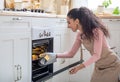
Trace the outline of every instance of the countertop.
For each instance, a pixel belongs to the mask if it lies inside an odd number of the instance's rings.
[[[56,17],[54,18],[58,17],[61,18],[59,17],[64,18],[66,18],[66,15],[61,15],[51,14],[45,13],[41,13],[27,12],[20,12],[6,11],[0,11],[0,16],[17,16],[30,17],[48,17],[46,18],[50,17],[49,18],[53,17],[51,18]]]
[[[96,15],[99,17],[103,19],[120,19],[120,15]]]
[[[61,18],[59,17],[63,18],[66,18],[66,15],[58,15],[54,14],[42,13],[26,12],[22,12],[8,11],[0,11],[0,16],[18,16],[31,17],[48,17],[46,18],[51,17],[56,17]],[[103,14],[101,15],[97,15],[98,17],[106,19],[120,19],[120,15],[115,15],[107,14]]]

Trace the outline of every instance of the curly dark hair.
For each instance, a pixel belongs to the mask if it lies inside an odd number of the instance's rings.
[[[74,8],[69,11],[67,15],[67,17],[74,19],[72,20],[78,19],[80,22],[82,26],[83,32],[85,35],[87,39],[92,40],[94,37],[93,29],[98,28],[100,28],[103,32],[106,37],[110,37],[109,31],[108,30],[102,22],[101,19],[96,16],[92,11],[85,7],[82,7],[78,8]]]

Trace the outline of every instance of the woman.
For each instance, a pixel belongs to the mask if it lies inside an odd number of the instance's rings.
[[[74,32],[76,32],[78,29],[78,33],[74,44],[72,48],[72,49],[65,53],[61,54],[57,54],[57,58],[69,58],[73,57],[81,45],[82,43],[86,49],[91,53],[91,57],[86,61],[79,65],[75,67],[70,70],[70,74],[73,74],[82,69],[93,63],[95,63],[95,66],[93,74],[90,82],[118,82],[118,77],[120,73],[120,61],[118,57],[116,55],[110,48],[107,41],[106,42],[106,37],[109,37],[109,33],[108,31],[102,23],[99,18],[94,15],[90,10],[84,7],[79,7],[81,8],[75,8],[69,11],[67,15],[68,28],[69,28]]]
[[[69,11],[67,15],[68,28],[69,28],[74,32],[78,32],[76,38],[75,42],[74,43],[72,48],[68,51],[64,53],[60,53],[55,56],[58,58],[72,58],[76,53],[81,45],[82,43],[86,49],[90,52],[91,56],[88,60],[77,66],[76,66],[70,70],[70,74],[74,74],[78,71],[84,68],[93,63],[95,63],[94,71],[90,82],[118,82],[118,77],[120,73],[120,61],[118,57],[116,55],[110,48],[106,39],[108,36],[109,38],[109,33],[108,31],[102,23],[99,18],[94,15],[88,8],[84,7],[79,7],[81,8],[75,8]]]

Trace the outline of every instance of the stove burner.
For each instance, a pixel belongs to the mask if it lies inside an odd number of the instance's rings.
[[[45,11],[41,9],[31,9],[31,13],[32,12],[44,13]]]

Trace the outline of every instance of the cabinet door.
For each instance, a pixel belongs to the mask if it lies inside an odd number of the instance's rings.
[[[70,75],[70,81],[68,82],[90,82],[93,70],[93,68],[94,64],[91,65],[83,69],[78,71],[76,74]],[[90,58],[90,53],[85,49],[83,49],[83,57],[84,61],[85,61]]]
[[[78,75],[75,75],[77,76],[75,77],[80,79],[75,82],[77,82],[81,81],[82,82],[90,82],[91,78],[93,72],[94,64],[92,64],[83,69],[78,72]],[[83,47],[85,46],[82,46],[82,50],[83,58],[84,61],[87,61],[91,56],[89,52],[90,51],[88,51]]]
[[[57,53],[61,51],[61,41],[60,43],[61,39],[61,35],[59,34],[55,34],[54,41],[54,53]],[[60,69],[59,66],[60,68],[60,64],[61,60],[57,58],[57,62],[54,63],[53,72],[54,72]]]
[[[67,69],[66,71],[63,72],[58,74],[57,75],[53,77],[52,82],[69,82],[69,75],[68,77],[69,73]]]
[[[30,82],[31,80],[31,76],[30,78],[31,72],[30,68],[31,70],[31,62],[30,64],[31,60],[30,61],[31,57],[31,52],[30,54],[31,50],[30,51],[31,47],[31,44],[30,43],[31,39],[28,37],[22,37],[19,39],[17,39],[13,42],[15,42],[14,47],[14,55],[15,53],[14,58],[14,65],[15,65],[17,69],[16,74],[17,72],[17,75],[15,74],[16,75],[14,76],[18,76],[14,79],[19,81],[17,82]]]
[[[107,26],[110,32],[110,38],[108,39],[111,48],[113,48],[113,50],[114,50],[116,54],[118,54],[118,56],[120,56],[120,45],[119,45],[119,42],[120,42],[120,19],[103,19],[103,22],[106,24],[107,27]],[[113,47],[114,47],[114,48]]]
[[[80,48],[75,55],[74,57],[69,59],[70,62],[69,63],[71,64],[79,61],[81,56],[80,52]],[[69,39],[70,45],[70,49],[72,47],[76,38],[76,33],[72,31],[70,31],[70,41]]]
[[[6,20],[5,19],[1,22],[0,23],[1,27],[0,28],[0,36],[1,34],[0,44],[1,44],[0,48],[2,51],[3,60],[2,57],[1,58],[0,56],[1,60],[8,61],[7,64],[4,62],[5,65],[1,66],[0,67],[1,69],[2,67],[5,69],[0,70],[2,72],[8,71],[7,74],[7,75],[4,73],[0,73],[0,76],[2,76],[0,80],[2,82],[30,82],[31,80],[31,33],[30,33],[31,31],[29,22],[28,22],[21,20],[11,20],[11,16],[10,19]],[[4,75],[1,75],[2,74]]]
[[[68,34],[63,31],[65,30],[60,31],[59,29],[59,31],[55,31],[54,44],[54,52],[57,53],[61,53],[67,50],[68,50],[69,46],[69,40],[68,36],[70,36]],[[56,71],[65,67],[69,65],[69,60],[66,58],[67,59],[63,58],[59,58],[58,57],[57,62],[54,63],[54,71]]]
[[[65,30],[60,31],[62,30],[55,30],[54,45],[54,52],[57,53],[61,53],[65,51],[66,50],[68,50],[69,44],[69,43],[68,40],[69,42],[68,38],[69,40],[68,36],[69,36],[65,31]],[[54,63],[54,70],[53,68],[54,72],[59,70],[69,65],[69,60],[64,58],[59,58],[58,57],[57,62]],[[59,74],[53,77],[52,80],[54,82],[60,82],[58,81],[62,82],[60,81],[65,82],[69,82],[69,77],[68,70],[67,70],[63,72],[62,72]]]
[[[14,40],[12,39],[0,39],[0,82],[14,82],[14,74],[13,76],[14,71],[13,68],[14,70],[13,58],[14,60],[13,56],[14,52],[13,47],[14,47],[13,43],[14,45]],[[0,37],[4,37],[1,35],[0,33]]]

